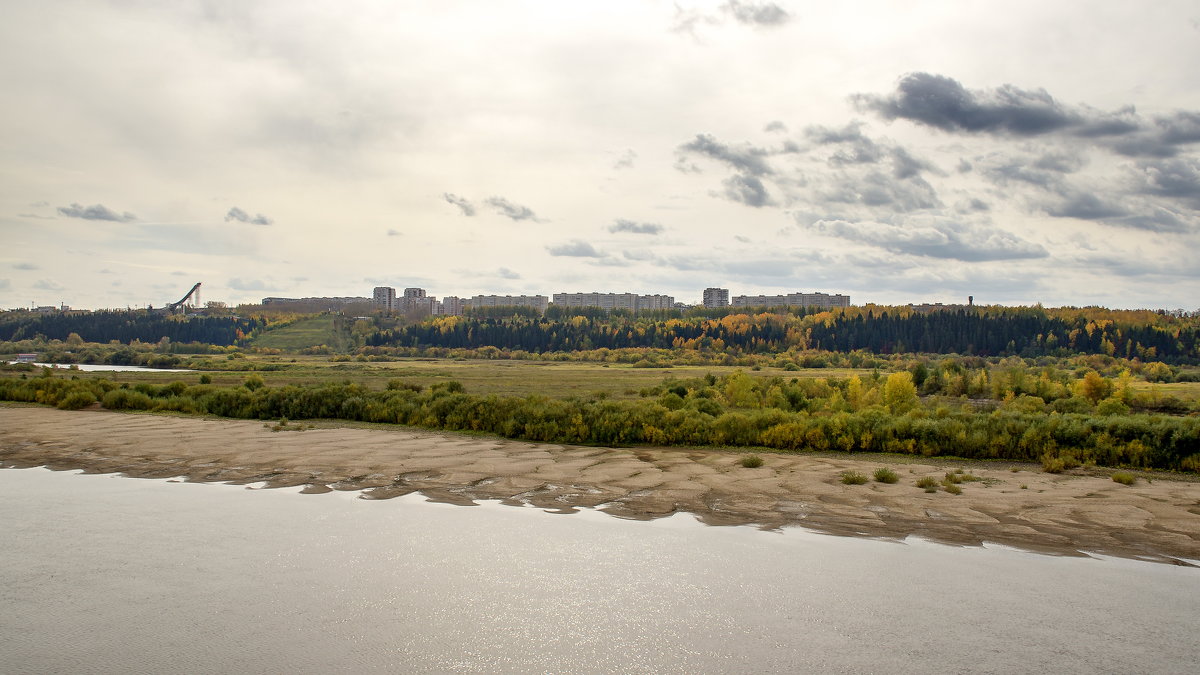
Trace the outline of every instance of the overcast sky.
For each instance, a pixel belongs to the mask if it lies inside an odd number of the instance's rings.
[[[433,296],[594,291],[663,293],[694,303],[708,285],[730,288],[731,295],[819,291],[849,294],[854,303],[960,302],[1167,308],[1200,308],[1200,5],[1187,1],[830,2],[674,1],[551,2],[362,0],[314,1],[7,0],[0,26],[0,308],[61,303],[89,308],[163,305],[203,281],[203,299],[236,303],[271,296],[367,296],[376,285],[425,287]]]

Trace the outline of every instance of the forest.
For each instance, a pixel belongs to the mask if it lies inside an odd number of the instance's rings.
[[[754,314],[729,313],[720,317],[655,318],[592,313],[566,317],[497,316],[437,317],[424,322],[375,331],[365,337],[365,347],[438,348],[475,348],[484,346],[537,353],[639,348],[698,350],[702,352],[766,354],[798,349],[836,352],[865,351],[878,354],[918,353],[1032,357],[1096,354],[1170,363],[1200,363],[1200,323],[1195,319],[1150,313],[1131,313],[1115,318],[1089,316],[1087,312],[1053,312],[1038,308],[986,308],[921,313],[902,308],[851,308],[824,312],[762,312]]]
[[[164,338],[176,343],[201,343],[223,346],[234,345],[265,323],[262,319],[231,317],[179,317],[143,311],[99,311],[95,312],[55,312],[43,314],[28,312],[7,312],[0,314],[0,341],[15,342],[40,337],[44,340],[66,340],[73,334],[87,341],[101,343],[116,341],[127,344],[136,341],[157,343]]]

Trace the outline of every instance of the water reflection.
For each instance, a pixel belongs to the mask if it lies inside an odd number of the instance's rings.
[[[569,516],[487,503],[473,508],[427,503],[418,494],[387,501],[359,500],[353,492],[304,497],[293,490],[248,490],[240,487],[77,475],[32,469],[0,471],[0,534],[8,544],[0,569],[6,580],[0,637],[6,665],[18,671],[328,671],[363,668],[413,672],[927,672],[932,671],[1189,672],[1200,656],[1195,638],[1198,570],[1119,559],[1054,558],[998,547],[957,549],[912,539],[902,543],[818,535],[796,528],[772,533],[744,527],[707,528],[685,514],[648,522],[625,521],[587,510]]]

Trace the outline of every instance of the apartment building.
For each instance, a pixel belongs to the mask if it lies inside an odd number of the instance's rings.
[[[530,307],[544,314],[550,299],[541,295],[475,295],[465,301],[465,306],[473,308],[478,307]]]
[[[719,308],[729,306],[729,290],[722,288],[706,288],[703,293],[703,299],[702,303],[705,308]]]
[[[632,293],[606,293],[592,292],[590,293],[557,293],[553,295],[553,304],[566,307],[596,307],[609,310],[622,309],[635,312],[647,310],[673,308],[675,299],[671,296],[661,295],[640,295]]]
[[[446,296],[440,302],[435,313],[439,315],[456,316],[462,315],[467,302],[456,296]]]
[[[833,295],[817,292],[812,293],[792,293],[785,295],[771,295],[735,296],[732,300],[732,306],[737,307],[815,307],[826,309],[851,306],[849,296],[839,294]]]
[[[376,308],[389,311],[395,309],[396,292],[394,288],[388,287],[375,287],[373,290],[372,303]]]

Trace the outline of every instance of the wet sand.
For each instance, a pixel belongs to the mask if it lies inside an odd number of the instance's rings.
[[[738,463],[744,453],[705,449],[588,447],[533,443],[404,428],[335,426],[276,432],[262,422],[116,413],[101,410],[67,411],[21,406],[0,406],[0,467],[42,467],[153,478],[185,477],[191,481],[262,483],[269,487],[303,487],[306,493],[361,489],[365,498],[384,499],[419,491],[431,500],[467,505],[483,498],[565,512],[581,507],[598,507],[616,517],[651,519],[685,511],[712,525],[752,524],[772,528],[795,524],[830,534],[898,538],[914,535],[944,543],[970,546],[990,542],[1056,554],[1100,553],[1186,564],[1182,559],[1200,560],[1200,482],[1172,476],[1141,477],[1132,487],[1114,483],[1104,471],[1045,474],[1035,465],[954,462],[934,459],[875,456],[760,453],[765,465],[746,469]],[[961,468],[983,480],[961,484],[962,494],[927,493],[913,485],[923,475],[941,479],[947,471]],[[850,469],[868,476],[884,465],[901,475],[898,484],[842,485],[840,474]]]

